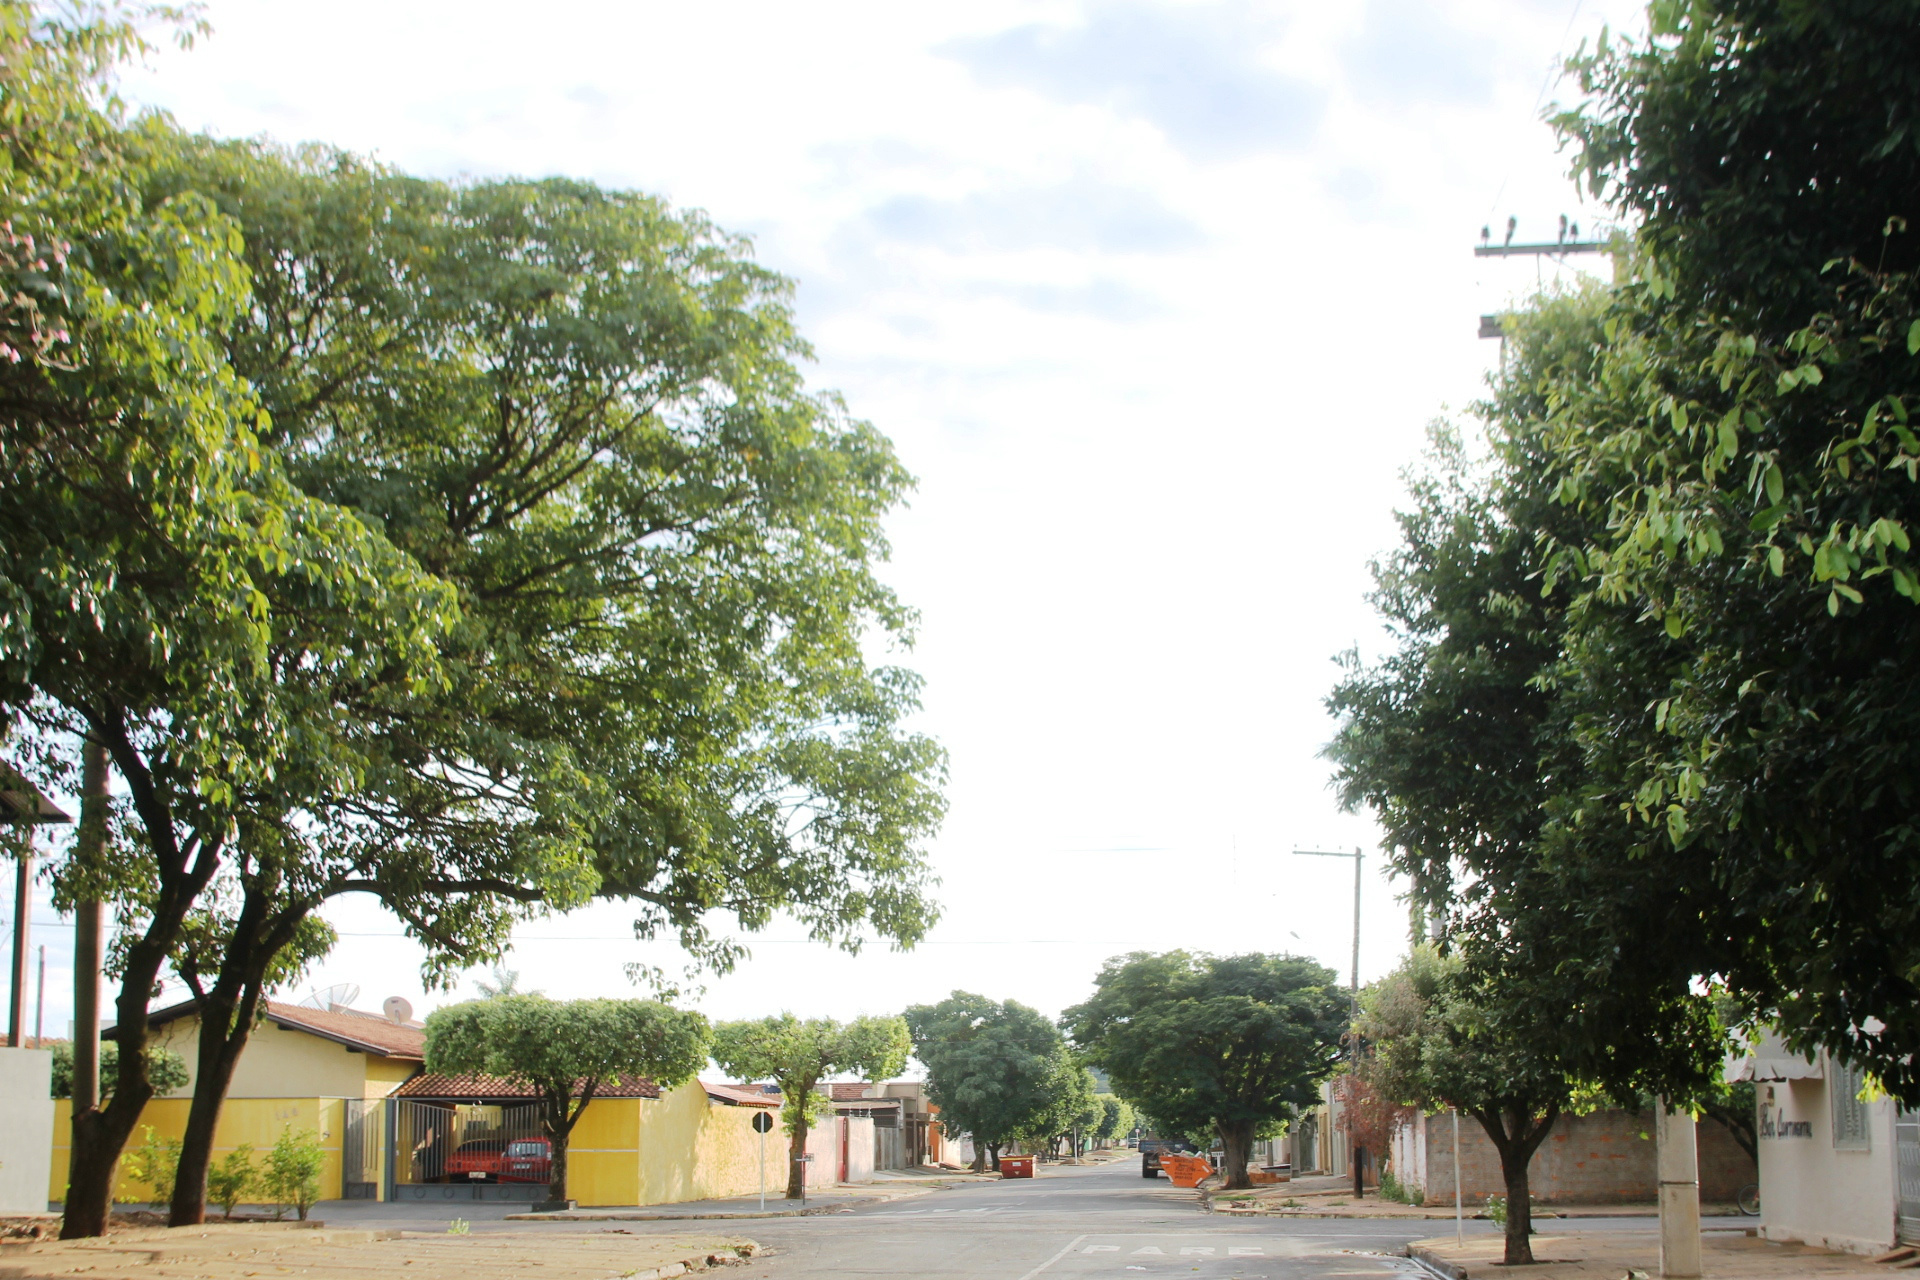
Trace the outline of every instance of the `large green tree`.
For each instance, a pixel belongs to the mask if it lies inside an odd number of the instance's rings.
[[[1222,957],[1176,951],[1161,954],[1135,953],[1108,961],[1095,980],[1096,994],[1063,1014],[1062,1023],[1090,1062],[1107,1070],[1116,1090],[1162,1124],[1182,1133],[1215,1133],[1225,1149],[1225,1186],[1249,1187],[1247,1168],[1253,1142],[1317,1100],[1319,1085],[1335,1070],[1350,1017],[1349,998],[1330,969],[1300,957],[1256,954]]]
[[[917,1058],[928,1068],[928,1096],[940,1109],[942,1125],[950,1136],[971,1135],[975,1146],[975,1169],[998,1168],[1000,1149],[1030,1126],[1032,1119],[1047,1106],[1055,1056],[1065,1045],[1060,1031],[1039,1012],[1016,1001],[1001,1002],[958,990],[936,1005],[915,1005],[904,1011]]]
[[[445,185],[410,180],[338,153],[186,138],[155,121],[134,136],[150,201],[211,200],[240,231],[253,304],[218,332],[269,417],[263,443],[287,461],[304,497],[362,519],[454,593],[430,679],[334,681],[326,690],[351,719],[319,772],[283,768],[242,799],[233,866],[172,962],[203,1002],[201,1061],[173,1219],[199,1221],[218,1105],[276,965],[326,900],[353,891],[377,894],[427,947],[434,978],[499,952],[515,919],[600,894],[635,903],[637,936],[674,932],[700,963],[728,968],[740,945],[709,930],[718,911],[749,931],[787,911],[822,940],[853,948],[875,933],[907,946],[933,921],[920,845],[941,815],[939,748],[897,727],[917,699],[911,674],[865,661],[865,636],[907,641],[911,617],[871,573],[885,549],[878,521],[909,483],[882,436],[802,388],[785,281],[752,263],[745,244],[649,198],[574,183]],[[150,905],[133,884],[134,917]]]
[[[148,1097],[147,1001],[191,914],[226,862],[246,793],[282,777],[340,777],[334,750],[349,716],[327,692],[338,682],[433,679],[433,632],[444,619],[445,593],[359,519],[292,486],[278,458],[262,445],[259,401],[224,353],[217,331],[248,307],[248,281],[233,224],[191,192],[157,202],[142,195],[143,159],[124,131],[108,83],[115,61],[141,46],[137,22],[168,12],[111,8],[57,14],[13,3],[0,6],[7,167],[0,181],[14,270],[8,355],[0,373],[0,711],[42,771],[73,763],[69,746],[85,739],[104,751],[126,783],[139,839],[114,872],[147,906],[122,950],[117,1076],[104,1103],[76,1108],[65,1234],[97,1234],[105,1226],[114,1164]]]
[[[899,1073],[913,1049],[905,1021],[897,1016],[861,1017],[845,1023],[830,1019],[799,1019],[788,1013],[762,1019],[719,1023],[714,1029],[712,1059],[740,1081],[770,1080],[778,1086],[783,1099],[782,1116],[789,1133],[790,1153],[787,1199],[803,1198],[807,1170],[803,1159],[811,1126],[828,1103],[819,1085],[831,1076],[849,1074],[877,1082]]]
[[[1592,373],[1557,381],[1544,421],[1544,474],[1595,532],[1559,545],[1555,564],[1587,611],[1569,645],[1568,682],[1593,785],[1565,819],[1562,857],[1599,883],[1638,864],[1658,865],[1673,890],[1644,936],[1696,954],[1696,972],[1721,974],[1751,1015],[1778,1017],[1793,1043],[1865,1064],[1903,1100],[1920,1100],[1920,906],[1912,818],[1920,702],[1905,659],[1920,636],[1920,585],[1909,535],[1920,512],[1920,441],[1907,422],[1920,379],[1914,219],[1920,216],[1920,157],[1913,144],[1920,30],[1914,6],[1849,0],[1823,5],[1743,2],[1653,5],[1647,41],[1606,45],[1576,63],[1587,97],[1557,119],[1592,190],[1639,226],[1638,250],[1614,293]]]
[[[523,1083],[539,1093],[542,1125],[550,1144],[549,1202],[567,1200],[567,1158],[571,1133],[597,1093],[625,1076],[643,1077],[667,1091],[694,1077],[706,1061],[710,1029],[704,1016],[649,1000],[596,999],[556,1001],[541,995],[502,995],[440,1008],[426,1018],[426,1070],[450,1074],[479,1073]]]

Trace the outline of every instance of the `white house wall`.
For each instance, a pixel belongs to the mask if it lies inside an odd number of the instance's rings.
[[[1868,1104],[1869,1150],[1834,1150],[1827,1081],[1815,1078],[1757,1084],[1760,1108],[1759,1156],[1763,1235],[1767,1238],[1862,1253],[1875,1253],[1892,1246],[1895,1236],[1896,1205],[1894,1165],[1893,1103],[1885,1098]]]

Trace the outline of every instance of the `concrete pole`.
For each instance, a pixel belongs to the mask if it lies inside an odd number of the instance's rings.
[[[104,963],[102,903],[92,900],[78,900],[75,905],[74,1016],[72,1114],[77,1117],[97,1106],[101,1095],[100,1054],[101,969]],[[83,868],[98,867],[104,858],[109,804],[108,757],[105,747],[90,739],[84,744],[81,822],[75,849],[75,861]]]
[[[31,930],[30,921],[34,856],[30,827],[25,827],[18,858],[15,897],[15,919],[12,954],[11,979],[11,1000],[7,1042],[10,1047],[19,1048],[25,1046],[27,985]]]
[[[1702,1275],[1696,1124],[1690,1112],[1671,1110],[1663,1098],[1656,1102],[1656,1128],[1660,1231],[1661,1276],[1673,1278],[1696,1278]]]
[[[1464,1246],[1464,1232],[1463,1197],[1460,1166],[1459,1115],[1457,1108],[1451,1108],[1452,1130],[1453,1178],[1456,1216],[1456,1229],[1457,1243]]]

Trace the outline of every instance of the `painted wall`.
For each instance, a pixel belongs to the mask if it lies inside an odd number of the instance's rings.
[[[345,1116],[345,1100],[337,1098],[230,1098],[223,1108],[215,1132],[213,1160],[217,1162],[243,1143],[252,1145],[257,1167],[285,1128],[313,1130],[318,1136],[325,1156],[321,1174],[321,1197],[326,1200],[341,1196],[341,1137]],[[170,1097],[149,1101],[129,1142],[129,1149],[145,1142],[143,1127],[151,1127],[158,1136],[177,1139],[183,1135],[189,1108],[189,1099]],[[63,1099],[55,1102],[51,1165],[47,1186],[49,1200],[64,1200],[71,1145],[71,1102]],[[117,1203],[147,1204],[151,1189],[131,1178],[120,1176],[113,1196]]]
[[[300,1031],[282,1030],[270,1022],[260,1023],[239,1058],[228,1093],[230,1099],[251,1098],[270,1099],[294,1097],[365,1098],[384,1097],[418,1070],[419,1063],[350,1051],[346,1046]],[[188,1071],[188,1083],[165,1097],[190,1099],[197,1070],[198,1018],[180,1017],[155,1030],[155,1041],[184,1058]]]
[[[1757,1084],[1761,1108],[1760,1179],[1762,1190],[1762,1236],[1871,1255],[1892,1246],[1895,1237],[1897,1198],[1894,1158],[1893,1103],[1886,1098],[1868,1104],[1868,1150],[1834,1150],[1832,1139],[1832,1117],[1826,1080],[1817,1078]]]
[[[40,1049],[0,1048],[0,1098],[6,1101],[0,1108],[0,1213],[39,1213],[47,1208],[45,1192],[50,1180],[50,1152],[56,1118],[54,1103],[50,1096],[52,1052]]]
[[[575,1129],[569,1149],[569,1196],[584,1206],[628,1206],[754,1195],[759,1191],[763,1139],[750,1128],[755,1108],[713,1104],[697,1082],[689,1082],[654,1100],[616,1099],[591,1102]],[[830,1118],[810,1135],[809,1151],[818,1157],[809,1167],[809,1187],[834,1186],[838,1143],[829,1141]],[[785,1195],[788,1143],[778,1123],[764,1139],[768,1195]],[[870,1130],[864,1137],[870,1166],[872,1141]]]
[[[1529,1164],[1532,1194],[1539,1203],[1586,1204],[1654,1201],[1657,1191],[1652,1116],[1620,1111],[1602,1111],[1583,1116],[1561,1116]],[[1421,1188],[1429,1204],[1451,1204],[1454,1196],[1452,1126],[1449,1113],[1421,1117],[1395,1135],[1393,1173],[1403,1185]],[[1731,1204],[1740,1188],[1759,1179],[1753,1162],[1719,1123],[1702,1119],[1696,1133],[1702,1201],[1711,1204]],[[1488,1196],[1505,1194],[1498,1153],[1477,1121],[1464,1114],[1460,1120],[1460,1164],[1463,1198],[1467,1204],[1482,1205]]]

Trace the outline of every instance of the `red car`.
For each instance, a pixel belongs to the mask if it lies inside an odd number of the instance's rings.
[[[447,1181],[497,1181],[501,1179],[504,1150],[509,1144],[500,1138],[469,1141],[461,1144],[447,1157],[444,1176]]]
[[[505,1182],[547,1183],[551,1181],[551,1145],[548,1138],[539,1137],[516,1139],[507,1144],[499,1173],[499,1180]]]

